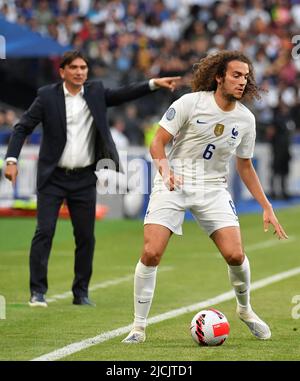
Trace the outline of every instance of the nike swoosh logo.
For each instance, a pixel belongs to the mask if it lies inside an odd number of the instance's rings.
[[[139,299],[138,303],[143,304],[149,303],[149,301],[140,301]]]
[[[207,124],[207,122],[199,120],[197,120],[197,123],[200,124]]]

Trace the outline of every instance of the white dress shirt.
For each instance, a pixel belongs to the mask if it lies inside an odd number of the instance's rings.
[[[75,168],[88,166],[94,163],[95,159],[95,127],[93,124],[93,118],[84,98],[83,99],[84,87],[81,88],[80,92],[73,96],[67,89],[64,82],[63,89],[65,97],[66,113],[66,117],[67,139],[65,147],[57,166],[71,169]]]

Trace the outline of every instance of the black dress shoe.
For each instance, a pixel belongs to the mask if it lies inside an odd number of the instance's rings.
[[[35,292],[32,292],[32,294],[28,303],[30,307],[46,307],[48,306],[46,301],[45,298],[44,294]]]
[[[73,304],[76,305],[87,305],[95,307],[96,305],[95,303],[91,301],[88,297],[75,297],[73,300]]]

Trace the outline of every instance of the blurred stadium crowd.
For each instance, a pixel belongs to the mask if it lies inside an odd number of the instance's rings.
[[[173,94],[161,91],[156,93],[154,97],[146,97],[119,109],[116,117],[111,118],[113,133],[121,148],[127,145],[148,145],[157,126],[157,122],[170,103],[188,90],[192,73],[192,66],[208,53],[222,49],[233,49],[245,52],[253,61],[257,80],[261,87],[267,90],[262,99],[250,107],[257,117],[258,141],[269,141],[276,132],[276,120],[283,120],[288,133],[295,137],[300,133],[300,59],[292,58],[292,37],[300,33],[300,0],[265,0],[231,0],[225,1],[203,0],[73,0],[0,0],[0,12],[8,21],[27,25],[32,30],[52,37],[63,45],[69,45],[86,53],[90,61],[90,77],[101,77],[106,85],[112,87],[147,78],[170,75],[182,75],[184,87]],[[51,58],[46,66],[48,73],[39,77],[39,86],[57,80],[58,58]],[[12,110],[0,110],[0,132],[9,130],[17,117]],[[2,145],[8,141],[4,137]]]

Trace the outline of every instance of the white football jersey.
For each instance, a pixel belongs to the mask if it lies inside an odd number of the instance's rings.
[[[253,157],[256,133],[255,128],[255,118],[251,111],[241,103],[237,101],[234,110],[225,112],[217,104],[214,97],[214,92],[201,91],[184,95],[173,103],[158,124],[174,136],[172,148],[167,154],[168,161],[170,165],[178,175],[183,175],[185,185],[194,185],[196,180],[197,184],[207,182],[219,184],[226,183],[229,169],[229,161],[234,153],[241,158],[249,158]],[[163,181],[158,173],[155,179],[155,184],[159,185]]]

